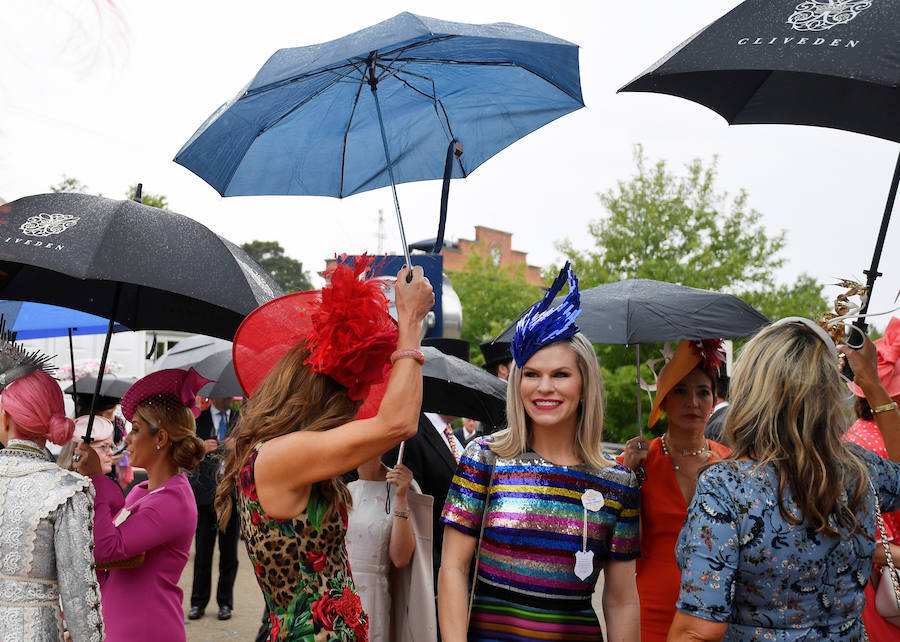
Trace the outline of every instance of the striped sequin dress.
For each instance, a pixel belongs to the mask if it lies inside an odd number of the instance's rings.
[[[460,461],[443,510],[443,522],[477,539],[492,467],[496,459],[489,497],[473,608],[468,640],[602,640],[601,628],[590,603],[598,575],[607,560],[631,560],[639,557],[639,491],[635,475],[618,464],[597,470],[588,466],[557,466],[530,452],[511,459],[498,458],[489,448],[491,438],[472,440]],[[601,492],[606,500],[602,509],[588,513],[588,549],[593,551],[594,570],[584,581],[574,574],[575,552],[581,549],[584,514],[581,497],[588,488]]]

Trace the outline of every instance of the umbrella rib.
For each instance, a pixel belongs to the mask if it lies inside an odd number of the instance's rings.
[[[529,68],[514,62],[480,61],[460,61],[441,59],[415,58],[403,59],[404,60],[410,62],[435,63],[466,66],[466,65],[481,66],[517,67],[536,76],[568,96],[573,96],[558,84],[545,76]],[[579,98],[578,101],[583,106],[583,100]]]
[[[354,98],[353,106],[350,112],[345,130],[343,136],[343,141],[341,159],[340,186],[339,191],[339,195],[343,196],[343,189],[344,185],[347,143],[349,132],[356,109],[357,108],[363,84],[359,83],[356,94]]]
[[[266,126],[259,130],[257,137],[265,133],[278,124],[297,110],[339,82],[339,79],[334,79],[326,85],[304,99]],[[229,183],[233,177],[233,173],[231,178],[229,178]]]

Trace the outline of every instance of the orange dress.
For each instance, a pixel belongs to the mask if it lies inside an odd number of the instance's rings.
[[[675,559],[676,542],[687,515],[687,505],[678,485],[670,457],[663,455],[660,438],[650,441],[649,451],[644,466],[647,477],[641,487],[641,557],[636,561],[637,581],[641,611],[641,641],[665,641],[675,613],[680,588],[681,573]],[[731,450],[716,442],[708,441],[712,452],[719,457],[726,457]]]

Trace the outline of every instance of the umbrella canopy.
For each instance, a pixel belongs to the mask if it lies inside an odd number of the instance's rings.
[[[697,33],[620,90],[666,93],[700,103],[720,114],[729,124],[776,123],[815,125],[852,131],[900,142],[900,38],[896,37],[900,19],[900,2],[861,0],[809,0],[787,3],[780,0],[748,0]]]
[[[245,315],[282,292],[272,278],[239,248],[189,217],[132,202],[72,193],[54,193],[21,198],[10,203],[0,223],[0,294],[3,298],[54,304],[110,318],[132,329],[180,330],[230,338]],[[117,291],[119,298],[115,313],[111,315]]]
[[[538,128],[582,106],[577,45],[532,29],[505,23],[470,25],[403,13],[381,23],[327,43],[278,50],[236,97],[215,111],[179,151],[174,160],[205,180],[223,196],[271,194],[320,195],[344,197],[390,184],[373,87],[383,113],[396,183],[442,178],[447,144],[455,138],[463,143],[466,152],[454,164],[453,177],[465,177],[494,154]]]
[[[592,343],[625,345],[688,339],[730,338],[749,336],[771,322],[767,317],[734,295],[646,279],[630,279],[581,290],[581,313],[575,323]],[[516,325],[515,321],[497,337],[496,341],[511,341]],[[554,305],[559,305],[565,297],[561,296],[554,299]]]
[[[153,371],[173,368],[186,370],[192,367],[203,376],[214,381],[200,389],[197,395],[212,398],[245,396],[237,380],[232,363],[232,341],[199,335],[181,340],[155,363]]]
[[[896,37],[900,19],[900,2],[864,0],[802,0],[798,3],[775,0],[746,0],[726,15],[707,26],[620,90],[665,93],[697,102],[721,114],[730,124],[773,123],[812,125],[842,129],[900,142],[900,38]],[[865,271],[870,294],[879,273],[878,267],[900,179],[900,157],[899,153],[870,267]],[[861,339],[867,328],[863,318],[853,323],[864,332],[851,335],[851,340]],[[863,303],[861,314],[867,312],[869,296]]]
[[[137,380],[137,378],[131,377],[120,377],[108,374],[103,377],[100,389],[100,396],[116,399],[121,399],[127,391]],[[65,394],[71,394],[77,391],[77,394],[92,394],[96,388],[97,376],[86,376],[77,380],[74,385],[70,385],[64,390]]]
[[[473,26],[405,13],[332,42],[277,51],[238,95],[211,115],[175,156],[175,161],[201,177],[222,195],[321,195],[343,197],[391,184],[401,240],[407,264],[411,264],[396,189],[397,183],[444,178],[438,237],[443,235],[450,178],[467,176],[483,162],[520,138],[563,115],[584,106],[580,86],[577,45],[538,31],[506,23]]]
[[[75,310],[44,304],[19,301],[0,301],[0,313],[6,320],[7,328],[16,333],[18,340],[24,340],[63,336],[68,334],[70,330],[72,335],[104,334],[109,324],[107,319]],[[113,332],[129,331],[129,328],[120,324],[114,324]]]
[[[424,346],[420,348],[427,358],[422,368],[423,384],[423,400],[422,407],[424,411],[479,420],[495,427],[504,426],[506,411],[506,382],[488,373],[481,368],[459,358],[444,353],[434,347]]]

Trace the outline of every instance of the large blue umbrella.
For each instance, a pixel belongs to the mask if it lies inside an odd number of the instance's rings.
[[[175,161],[197,174],[223,195],[322,195],[343,197],[392,184],[439,178],[465,177],[486,160],[520,138],[559,117],[584,106],[580,86],[577,45],[538,31],[506,23],[475,25],[445,21],[403,13],[381,23],[325,44],[278,50],[239,94],[212,114],[175,156]],[[393,193],[403,247],[407,248],[395,187]],[[457,142],[465,146],[465,155],[452,153]]]
[[[6,319],[6,328],[16,333],[18,340],[24,340],[71,335],[103,334],[107,332],[108,320],[94,315],[67,308],[31,302],[11,301],[0,301],[0,314]],[[128,331],[126,327],[120,324],[114,324],[113,332]]]

